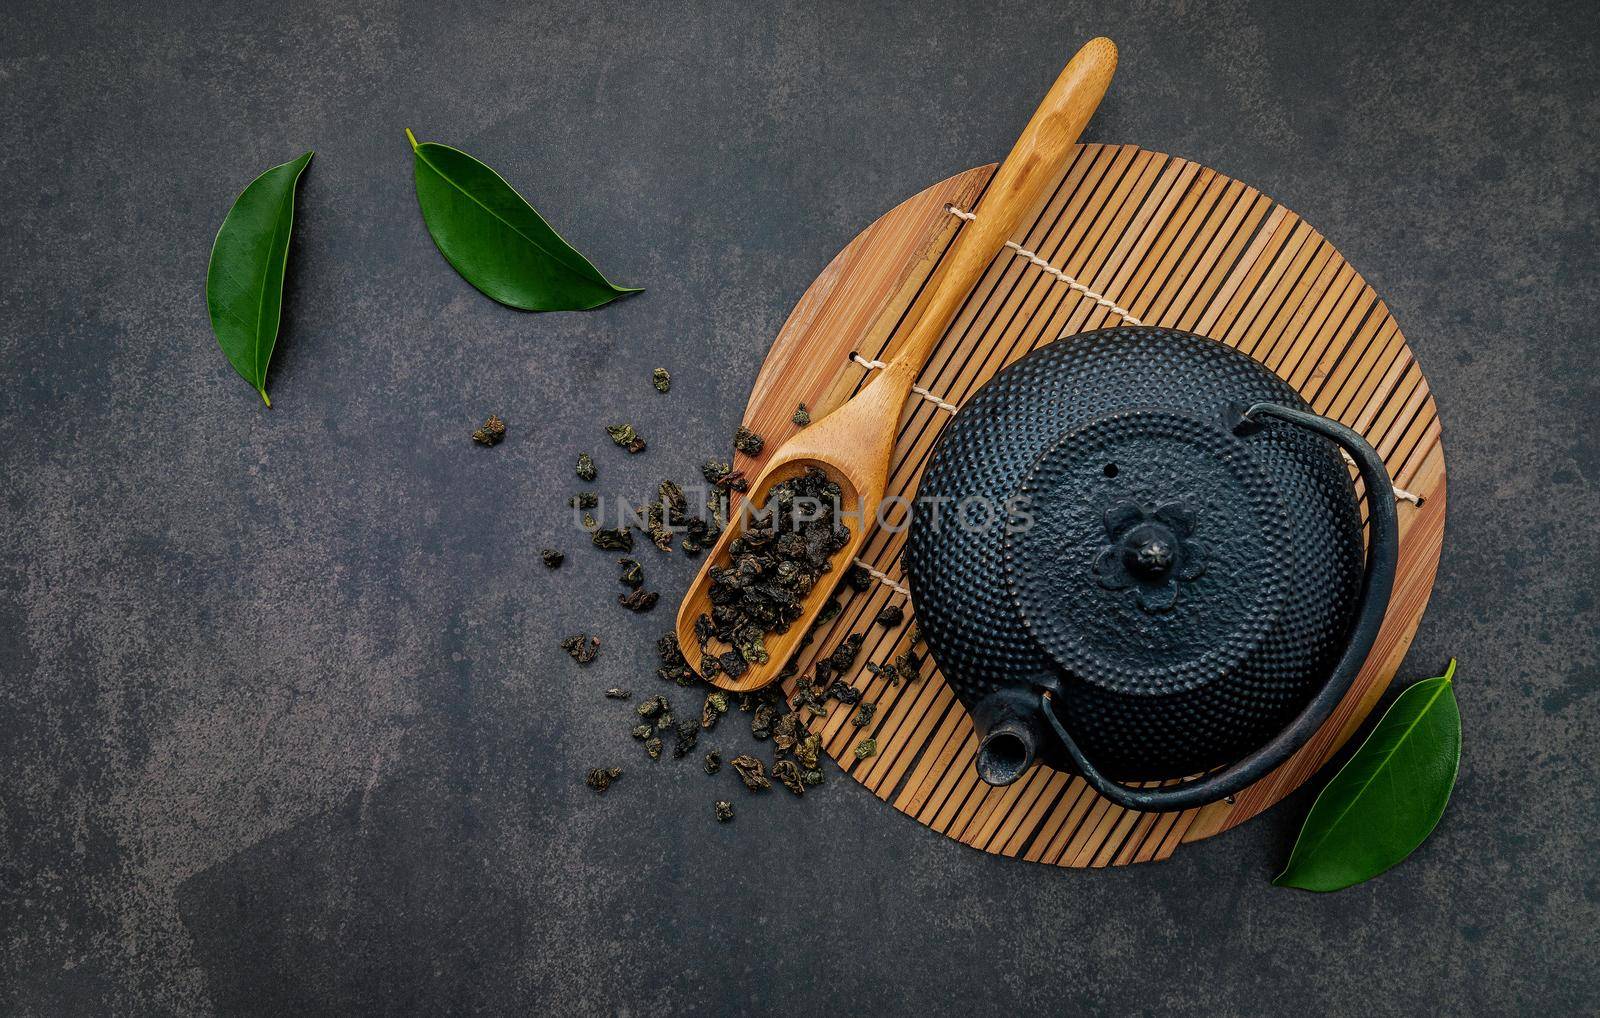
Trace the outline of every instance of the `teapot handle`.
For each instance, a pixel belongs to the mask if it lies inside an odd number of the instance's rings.
[[[1286,728],[1246,757],[1223,769],[1181,784],[1154,788],[1134,788],[1109,779],[1095,768],[1065,729],[1052,707],[1050,689],[1041,692],[1041,707],[1054,732],[1086,781],[1102,796],[1127,809],[1146,812],[1174,811],[1205,805],[1239,791],[1259,780],[1288,758],[1316,732],[1344,696],[1365,661],[1382,625],[1396,574],[1399,540],[1395,500],[1387,496],[1393,485],[1381,457],[1356,431],[1328,418],[1279,404],[1257,403],[1244,413],[1245,422],[1260,414],[1277,417],[1323,435],[1346,449],[1356,462],[1367,492],[1370,538],[1364,574],[1361,607],[1344,652],[1327,682]]]

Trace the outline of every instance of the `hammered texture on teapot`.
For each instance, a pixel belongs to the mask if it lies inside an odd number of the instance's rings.
[[[1262,401],[1308,410],[1299,393],[1257,361],[1207,337],[1158,329],[1118,328],[1069,337],[1035,351],[1000,372],[963,407],[942,435],[920,487],[907,543],[906,567],[921,630],[946,679],[969,709],[995,691],[1022,686],[1058,688],[1057,714],[1101,770],[1123,780],[1174,779],[1228,763],[1271,739],[1308,702],[1339,658],[1361,594],[1364,532],[1355,487],[1335,445],[1314,433],[1276,420],[1246,421],[1242,411]],[[979,522],[951,511],[962,506],[1006,507]],[[1045,761],[1068,768],[1058,750]]]

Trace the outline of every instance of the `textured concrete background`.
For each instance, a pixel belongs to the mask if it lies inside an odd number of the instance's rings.
[[[529,1012],[673,1015],[759,1008],[808,1013],[1553,1014],[1593,1011],[1598,988],[1596,579],[1600,579],[1596,229],[1600,200],[1600,29],[1591,4],[982,3],[666,4],[61,4],[22,0],[0,9],[0,907],[0,1013],[11,1015]],[[1466,746],[1458,789],[1438,832],[1412,859],[1379,880],[1327,897],[1270,888],[1310,795],[1160,865],[1086,874],[985,856],[926,831],[839,777],[805,799],[748,796],[686,762],[648,765],[601,689],[620,682],[653,693],[649,645],[671,613],[636,618],[617,608],[611,558],[576,545],[563,508],[576,450],[596,453],[605,490],[635,496],[725,446],[767,343],[818,269],[871,218],[931,181],[1002,154],[1067,54],[1102,31],[1123,46],[1118,80],[1087,136],[1189,156],[1260,187],[1322,227],[1390,303],[1428,372],[1442,409],[1452,488],[1445,564],[1404,677],[1426,676],[1457,654]],[[606,272],[649,292],[598,313],[532,316],[497,307],[450,271],[427,238],[413,195],[403,128],[468,149],[502,171]],[[255,174],[310,147],[268,412],[215,348],[201,295],[211,239],[232,198]],[[607,639],[601,663],[579,672],[555,642],[586,627]],[[605,443],[599,424],[631,417],[653,444],[634,459]],[[603,800],[580,785],[585,768],[614,759],[629,772]],[[490,410],[511,422],[501,448],[474,448],[465,435]],[[688,579],[688,562],[646,556],[670,601]],[[569,566],[549,575],[535,556],[548,543],[569,548]],[[714,824],[710,801],[733,790],[738,820]],[[676,373],[669,398],[647,385],[656,364]]]

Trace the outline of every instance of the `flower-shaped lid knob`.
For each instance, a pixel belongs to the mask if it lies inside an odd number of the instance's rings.
[[[1165,612],[1175,605],[1180,583],[1198,578],[1204,573],[1204,544],[1191,538],[1194,526],[1193,517],[1179,505],[1169,502],[1149,511],[1134,501],[1116,501],[1104,513],[1107,543],[1094,560],[1093,570],[1101,585],[1109,590],[1134,589],[1139,606],[1149,612]]]
[[[1011,596],[1031,636],[1070,678],[1127,695],[1160,695],[1193,688],[1224,676],[1253,651],[1270,628],[1286,592],[1291,530],[1283,501],[1244,439],[1228,427],[1228,407],[1219,406],[1216,421],[1162,409],[1139,408],[1099,417],[1067,433],[1041,455],[1024,481],[1009,523],[1005,554]]]

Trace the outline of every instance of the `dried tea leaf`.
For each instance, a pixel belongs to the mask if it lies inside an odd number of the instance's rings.
[[[714,803],[715,816],[718,821],[724,823],[731,822],[734,818],[734,811],[731,802],[720,800]]]
[[[859,705],[857,712],[851,720],[852,725],[859,728],[864,727],[870,723],[874,715],[877,706],[876,702],[864,702]]]
[[[891,684],[898,685],[902,680],[911,681],[920,677],[921,657],[911,648],[897,656],[888,664],[869,663],[864,667],[874,675],[887,678]]]
[[[624,688],[614,687],[606,690],[604,695],[608,698],[620,700],[626,700],[630,699],[632,695],[631,690]]]
[[[776,711],[771,703],[763,702],[756,709],[752,718],[752,735],[759,740],[764,740],[770,737],[772,733],[772,726],[776,717]]]
[[[681,647],[675,630],[669,630],[658,638],[656,646],[658,656],[663,665],[673,664],[684,665],[686,661],[681,652]]]
[[[674,525],[685,525],[687,521],[688,501],[681,487],[669,479],[662,479],[658,486],[658,502],[666,512],[668,521]]]
[[[858,704],[864,692],[843,681],[837,681],[830,686],[827,692],[828,696],[847,706]]]
[[[730,463],[713,459],[707,459],[701,466],[702,475],[709,485],[717,485],[732,472]]]
[[[694,685],[697,679],[683,655],[675,632],[668,632],[659,638],[656,645],[660,666],[657,670],[657,675],[664,680],[672,681],[681,686]]]
[[[774,762],[771,772],[772,777],[781,783],[796,796],[803,796],[805,789],[800,768],[794,761],[785,759]]]
[[[714,530],[710,522],[699,516],[688,518],[684,526],[684,532],[681,547],[686,555],[693,557],[706,547],[712,545],[720,534],[720,527]]]
[[[656,516],[651,515],[647,517],[647,524],[645,532],[652,545],[662,552],[671,552],[673,535]]]
[[[759,455],[764,445],[764,440],[762,436],[748,428],[741,426],[736,429],[733,443],[736,450],[750,456]]]
[[[721,764],[721,757],[717,752],[713,751],[705,755],[703,764],[705,773],[709,775],[714,775],[720,770]]]
[[[789,712],[780,717],[772,729],[772,737],[776,749],[780,752],[792,749],[798,745],[805,732],[804,722],[798,712]]]
[[[802,771],[802,780],[808,786],[816,786],[821,784],[824,779],[823,771],[819,768],[813,768]]]
[[[471,437],[475,442],[488,446],[493,446],[499,443],[504,437],[506,428],[502,419],[492,413],[484,422],[481,427],[473,431]]]
[[[765,646],[764,639],[765,634],[755,626],[748,626],[739,632],[736,642],[737,649],[746,662],[756,664],[765,664],[770,660],[770,656]]]
[[[659,737],[652,737],[645,740],[645,746],[648,756],[653,760],[659,760],[662,751],[663,743]]]
[[[804,676],[797,680],[793,697],[793,701],[797,709],[802,708],[808,710],[814,715],[822,716],[828,714],[828,708],[810,676]]]
[[[798,405],[791,419],[794,424],[800,427],[804,427],[810,424],[812,419],[811,415],[805,403],[801,401]]]
[[[876,755],[878,747],[875,739],[870,737],[864,739],[855,746],[854,753],[858,760],[864,760]]]
[[[857,633],[845,637],[830,655],[828,659],[830,667],[837,672],[845,672],[852,666],[858,655],[864,639],[864,634]]]
[[[646,446],[645,441],[630,424],[607,425],[605,430],[615,444],[626,449],[631,454],[643,451]]]
[[[703,647],[712,638],[713,627],[710,614],[703,611],[696,617],[693,628],[694,633],[697,643]]]
[[[892,628],[901,624],[904,619],[904,611],[902,607],[896,604],[888,604],[878,612],[875,621],[878,625],[888,628]]]
[[[867,568],[856,563],[848,569],[845,576],[845,581],[856,593],[861,593],[870,589],[873,583],[873,577]]]
[[[635,526],[642,524],[641,528],[658,550],[669,553],[672,549],[673,531],[669,528],[669,524],[680,525],[686,517],[680,508],[675,514],[670,504],[665,500],[642,505],[637,511]],[[663,493],[677,492],[679,499],[683,498],[680,491],[669,481],[662,481]]]
[[[633,536],[631,531],[624,527],[610,529],[598,528],[591,533],[591,541],[595,546],[604,550],[616,550],[631,551],[633,547]]]
[[[569,498],[569,508],[585,510],[597,508],[599,501],[598,496],[592,492],[580,492]]]
[[[659,592],[645,591],[641,589],[623,595],[619,595],[618,600],[621,605],[636,613],[641,613],[651,610],[659,600]]]
[[[664,394],[670,391],[671,377],[667,369],[658,367],[653,370],[652,375],[652,383],[655,389]]]
[[[547,548],[542,550],[541,555],[542,560],[545,566],[551,569],[555,569],[560,567],[564,561],[564,554],[558,550]]]
[[[770,789],[771,785],[761,761],[747,754],[735,757],[729,763],[749,790],[756,791]]]
[[[829,597],[819,610],[813,625],[813,631],[817,630],[831,622],[840,615],[842,608],[841,604],[836,597]],[[805,639],[809,643],[810,633]]]
[[[589,453],[580,453],[577,458],[576,475],[582,480],[589,483],[595,482],[597,476],[597,468]]]
[[[919,678],[921,674],[922,656],[914,649],[908,649],[894,659],[894,664],[901,678],[910,681]]]
[[[819,757],[821,746],[821,736],[815,733],[809,733],[795,749],[795,758],[802,767],[808,769],[816,769],[819,764]]]
[[[655,718],[662,713],[670,711],[670,706],[666,697],[658,694],[643,701],[636,708],[637,714],[642,718],[650,719]]]
[[[622,569],[619,581],[630,588],[636,590],[640,588],[644,579],[642,567],[638,561],[631,558],[619,558],[618,562]]]
[[[720,655],[715,658],[722,673],[734,679],[740,678],[748,669],[748,663],[740,652],[736,650],[730,650]]]
[[[613,782],[624,773],[621,767],[611,767],[609,768],[594,768],[587,775],[586,784],[598,794],[604,794]]]
[[[702,728],[708,731],[712,729],[723,714],[728,713],[729,705],[726,693],[720,690],[716,690],[706,695],[702,710],[701,721]]]
[[[851,634],[842,641],[829,656],[828,663],[832,670],[837,673],[844,673],[853,665],[864,639],[864,634]]]
[[[601,643],[597,636],[582,634],[577,634],[564,639],[560,645],[579,665],[586,665],[592,662],[599,655]]]
[[[692,719],[687,719],[675,725],[674,730],[675,739],[673,751],[674,758],[681,758],[692,752],[696,745],[700,731],[699,723]]]

